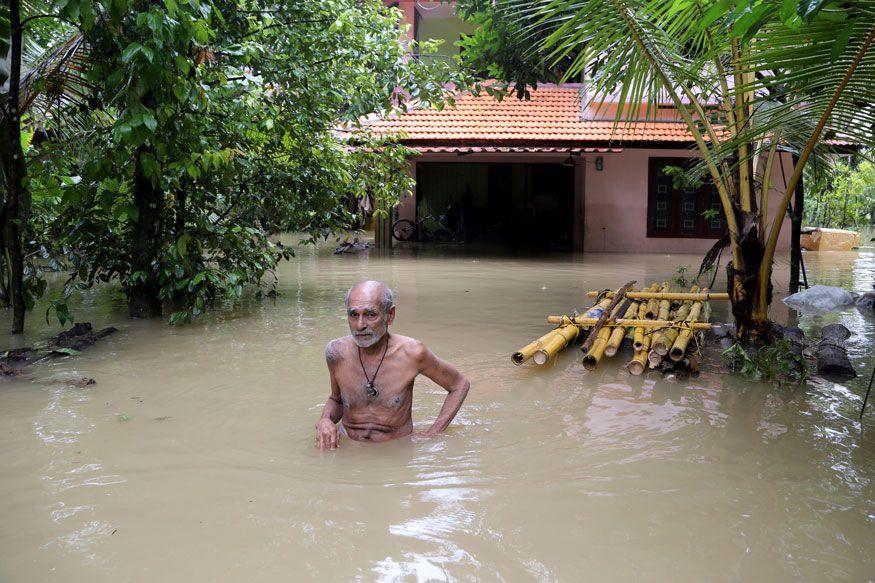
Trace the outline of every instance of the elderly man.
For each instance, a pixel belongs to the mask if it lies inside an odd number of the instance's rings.
[[[420,435],[431,437],[446,429],[462,405],[470,386],[468,379],[450,364],[437,357],[422,343],[412,338],[388,333],[395,316],[392,291],[383,283],[375,281],[363,281],[350,289],[346,297],[347,316],[351,335],[333,340],[326,346],[325,354],[330,376],[331,391],[320,419],[316,424],[316,445],[323,450],[337,448],[339,441],[338,421],[342,421],[341,431],[353,440],[379,442],[403,437],[412,433],[412,404],[414,380],[421,373],[449,392],[438,415],[430,428]]]

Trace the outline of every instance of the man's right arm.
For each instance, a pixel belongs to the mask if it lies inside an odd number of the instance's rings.
[[[316,422],[316,446],[321,449],[333,449],[338,447],[338,433],[337,424],[342,418],[343,410],[339,386],[335,378],[334,369],[340,358],[338,341],[334,340],[328,343],[325,351],[327,364],[330,376],[330,394],[323,409],[322,417]]]

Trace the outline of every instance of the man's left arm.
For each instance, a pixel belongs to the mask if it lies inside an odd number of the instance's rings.
[[[439,358],[420,342],[416,349],[419,366],[419,372],[429,378],[448,392],[437,418],[428,430],[420,434],[427,437],[435,436],[446,429],[458,412],[469,391],[470,383],[468,379],[451,364]]]

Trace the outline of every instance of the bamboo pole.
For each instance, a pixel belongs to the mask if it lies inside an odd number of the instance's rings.
[[[670,358],[676,362],[684,358],[684,355],[692,338],[694,333],[692,329],[685,329],[680,332],[669,354]],[[703,322],[707,322],[710,317],[710,303],[705,303],[701,310],[701,314],[696,321]]]
[[[642,301],[640,302],[639,303],[639,309],[637,315],[637,319],[645,319],[645,314],[647,310],[649,302]]]
[[[583,315],[584,317],[591,318],[596,320],[600,317],[603,312],[607,310],[612,302],[612,298],[606,297],[601,300],[587,310]]]
[[[607,342],[611,332],[609,327],[604,327],[599,330],[590,348],[584,357],[582,363],[585,369],[590,370],[594,370],[597,366],[599,361],[603,355],[607,346]]]
[[[671,327],[664,331],[659,337],[654,339],[652,343],[652,350],[661,356],[667,355],[679,333],[679,328]],[[698,305],[701,310],[701,301],[695,304],[691,301],[685,301],[679,308],[672,319],[676,322],[683,320],[685,324],[689,324],[688,317],[694,305]],[[695,286],[695,292],[699,289]]]
[[[626,367],[629,372],[634,375],[639,376],[643,373],[646,367],[649,345],[650,345],[651,335],[644,335],[642,339],[640,347],[636,347],[634,355]],[[643,330],[643,328],[636,328],[636,330]]]
[[[728,293],[724,292],[669,292],[631,291],[625,294],[626,298],[633,300],[648,300],[652,299],[680,301],[729,301]],[[588,297],[598,297],[599,292],[590,291],[586,293]],[[608,296],[612,297],[614,292],[608,292]]]
[[[579,329],[573,332],[569,331],[559,332],[562,328],[572,324],[571,319],[566,316],[555,321],[559,326],[524,347],[513,353],[511,357],[514,364],[519,365],[534,357],[537,364],[543,364],[575,339],[579,334],[580,330],[576,325],[571,327]],[[585,315],[591,317],[594,323],[612,302],[612,298],[607,297],[602,299],[588,309]],[[557,350],[551,352],[550,347],[560,342],[561,337],[562,346]],[[567,339],[572,333],[574,338]]]
[[[654,369],[658,367],[661,363],[664,357],[651,348],[648,353],[647,359],[649,368]]]
[[[607,310],[599,316],[598,320],[590,330],[588,335],[581,346],[581,350],[586,353],[594,342],[605,321],[614,316],[613,312],[618,304],[623,301],[625,293],[637,282],[633,280],[628,282],[616,291]]]
[[[541,337],[525,346],[512,354],[511,358],[513,363],[517,365],[521,365],[528,360],[549,341],[556,332],[557,328],[548,332]]]
[[[692,330],[681,330],[678,334],[669,352],[669,356],[673,361],[678,362],[684,358],[684,354],[692,337]],[[704,306],[708,306],[709,303],[695,302],[690,310],[690,312],[685,321],[689,323],[700,321]]]
[[[590,329],[590,334],[589,338],[592,339],[592,344],[586,352],[582,362],[584,367],[588,370],[595,369],[599,361],[604,354],[609,340],[612,333],[610,327],[603,326],[605,320],[601,317],[596,324],[597,327],[600,323],[603,327],[597,330],[595,327]],[[612,307],[611,314],[605,314],[611,319],[615,319],[623,305],[618,304]],[[592,337],[595,331],[595,338]]]
[[[615,326],[611,332],[605,351],[606,356],[611,357],[615,355],[627,334],[627,328],[622,326]],[[632,302],[629,306],[625,313],[624,319],[632,319],[637,314],[639,306],[638,302]]]
[[[652,341],[651,350],[662,356],[666,356],[678,335],[679,331],[676,327],[670,327],[665,330]],[[692,302],[684,302],[678,309],[674,317],[675,322],[685,321],[692,307]]]
[[[633,337],[633,346],[635,350],[640,350],[643,340],[645,328],[639,326],[634,328]],[[641,301],[639,304],[638,320],[643,319],[648,308],[649,302]]]
[[[650,298],[647,302],[647,309],[644,313],[644,320],[655,320],[659,312],[660,298]],[[668,293],[670,287],[667,281],[662,283],[662,287],[661,288],[649,291],[653,292]],[[646,292],[649,290],[643,290]]]
[[[541,347],[533,355],[534,362],[539,365],[544,365],[559,352],[565,348],[576,339],[580,332],[580,328],[573,325],[566,325],[558,328],[553,331],[554,333],[547,342],[543,343]]]
[[[668,321],[669,319],[669,315],[671,307],[671,299],[665,298],[660,300],[659,305],[659,310],[657,316],[657,320]],[[650,343],[651,348],[656,343],[662,341],[663,330],[655,330],[651,333],[652,337]]]
[[[646,329],[659,328],[667,328],[674,327],[682,329],[688,327],[697,330],[710,330],[713,324],[700,322],[689,323],[683,322],[677,322],[670,320],[615,319],[609,319],[604,324],[605,327],[641,327]],[[547,322],[551,324],[574,324],[584,328],[593,326],[599,321],[595,318],[587,318],[583,316],[570,317],[566,315],[561,316],[551,315],[547,317]]]

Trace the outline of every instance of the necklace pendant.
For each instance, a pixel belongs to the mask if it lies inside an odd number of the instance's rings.
[[[378,393],[378,392],[373,383],[370,381],[367,385],[366,390],[366,394],[370,397],[376,397]]]

